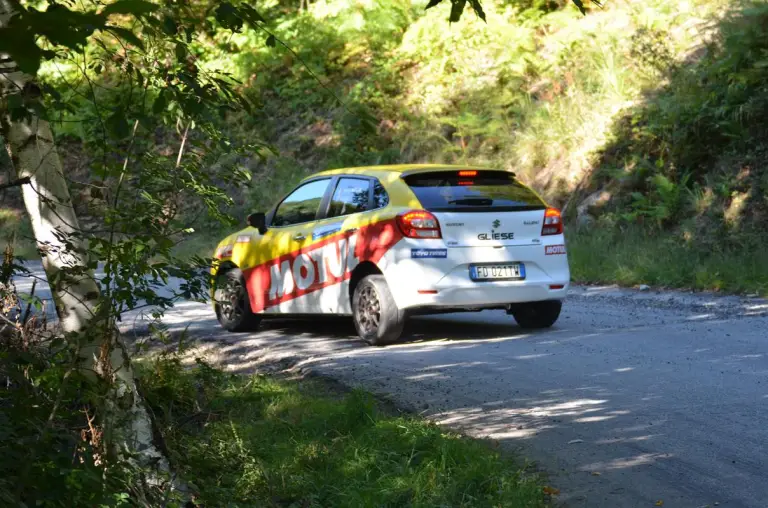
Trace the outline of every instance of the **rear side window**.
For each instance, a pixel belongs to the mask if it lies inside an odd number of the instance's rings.
[[[328,217],[334,217],[347,215],[364,211],[368,209],[370,181],[368,179],[350,178],[340,178],[332,197],[328,213]]]
[[[505,171],[481,170],[453,170],[447,171],[418,173],[406,176],[404,179],[421,203],[424,208],[431,211],[458,211],[467,212],[529,210],[545,209],[546,205],[535,193],[516,180],[513,174]]]
[[[277,209],[271,224],[273,226],[286,226],[308,222],[315,220],[319,207],[328,186],[330,179],[321,179],[312,181],[302,185],[295,190],[282,201]]]
[[[377,179],[374,184],[373,194],[374,204],[374,208],[381,208],[386,207],[389,203],[389,197],[385,189],[381,183]]]

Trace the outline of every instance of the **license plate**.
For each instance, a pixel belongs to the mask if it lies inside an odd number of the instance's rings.
[[[475,281],[492,280],[518,280],[525,279],[525,268],[523,263],[512,263],[510,264],[470,265],[470,278]]]

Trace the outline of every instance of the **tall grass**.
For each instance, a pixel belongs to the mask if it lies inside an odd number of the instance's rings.
[[[583,283],[616,283],[628,286],[646,284],[659,288],[681,288],[697,290],[712,290],[768,296],[768,252],[759,241],[729,245],[713,245],[695,241],[686,241],[682,234],[667,232],[635,226],[621,230],[612,228],[598,228],[576,232],[568,237],[568,253],[573,280]]]

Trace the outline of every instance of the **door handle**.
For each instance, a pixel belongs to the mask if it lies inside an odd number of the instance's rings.
[[[306,239],[305,235],[301,233],[299,233],[293,236],[293,240],[298,241],[302,241]]]
[[[358,231],[358,228],[356,227],[345,230],[345,232],[349,233],[353,233]]]

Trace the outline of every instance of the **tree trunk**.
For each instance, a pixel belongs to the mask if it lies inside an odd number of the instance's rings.
[[[127,350],[120,339],[109,303],[102,300],[93,272],[88,266],[87,242],[80,228],[49,123],[45,120],[31,115],[24,119],[11,118],[7,111],[0,110],[0,135],[4,139],[17,180],[30,179],[22,188],[24,206],[31,221],[33,232],[51,290],[62,329],[70,340],[81,342],[80,354],[82,371],[92,377],[94,372],[109,385],[109,396],[99,404],[106,448],[125,457],[128,453],[137,457],[139,465],[151,467],[155,473],[168,474],[169,468],[167,460],[154,443],[151,419],[138,393]],[[34,94],[37,90],[32,77],[17,71],[7,55],[0,54],[0,96],[21,91],[26,94]],[[11,5],[5,0],[0,0],[0,28],[11,18]]]

